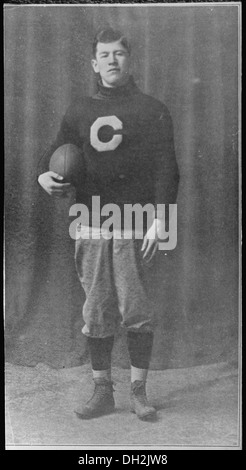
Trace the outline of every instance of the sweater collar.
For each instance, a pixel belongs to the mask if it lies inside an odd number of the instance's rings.
[[[102,83],[101,79],[99,80],[97,84],[98,88],[98,92],[95,96],[95,98],[104,99],[126,98],[139,91],[136,85],[132,76],[130,76],[128,81],[125,85],[117,87],[105,87]]]

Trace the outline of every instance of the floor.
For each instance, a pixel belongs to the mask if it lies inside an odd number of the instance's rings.
[[[88,421],[79,420],[73,411],[79,403],[88,399],[93,389],[90,369],[88,365],[66,369],[55,370],[43,364],[38,364],[35,368],[18,366],[7,363],[5,367],[6,405],[6,448],[13,449],[24,446],[30,449],[43,448],[81,448],[133,448],[181,448],[213,448],[235,450],[240,450],[240,432],[238,396],[239,396],[238,371],[233,365],[223,363],[180,369],[149,372],[147,391],[149,399],[158,411],[158,420],[154,422],[144,422],[137,419],[136,415],[129,412],[129,370],[113,368],[113,377],[115,384],[115,396],[117,411],[113,414]]]

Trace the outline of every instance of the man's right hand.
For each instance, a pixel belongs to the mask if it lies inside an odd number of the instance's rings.
[[[72,189],[72,185],[69,183],[62,183],[63,177],[56,173],[52,171],[48,171],[48,172],[42,174],[38,177],[38,181],[41,186],[49,195],[57,197],[62,197],[66,196],[68,192]]]

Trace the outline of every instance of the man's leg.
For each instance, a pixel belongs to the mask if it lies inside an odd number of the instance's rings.
[[[111,354],[115,337],[111,336],[104,338],[99,338],[87,337],[91,361],[93,378],[95,385],[93,396],[91,398],[86,404],[75,410],[75,412],[80,419],[89,419],[98,416],[104,415],[113,412],[115,408],[115,404],[113,396],[113,388],[111,378]]]
[[[132,411],[135,412],[140,419],[153,419],[156,415],[156,410],[148,403],[146,395],[146,382],[151,356],[153,341],[153,306],[150,298],[152,285],[154,281],[154,267],[149,265],[143,260],[141,250],[142,240],[126,240],[114,240],[114,247],[113,258],[115,281],[119,303],[119,308],[122,318],[122,326],[127,327],[127,339],[129,354],[131,362],[131,403]]]
[[[153,332],[143,332],[145,333],[128,331],[127,334],[127,340],[128,348],[131,364],[131,410],[136,413],[139,418],[144,420],[156,418],[156,409],[148,403],[146,392],[146,381],[150,362],[153,343]]]
[[[131,364],[131,376],[132,382],[135,380],[139,380],[146,381],[151,357],[153,342],[153,332],[139,332],[127,331],[127,342],[128,348]]]
[[[98,380],[98,378],[107,380],[111,382],[111,355],[113,347],[114,340],[114,336],[103,338],[98,338],[88,337],[87,339],[91,361],[93,378]]]
[[[117,301],[112,280],[112,241],[104,239],[85,239],[81,238],[76,243],[75,259],[77,271],[80,281],[85,293],[86,299],[83,308],[83,316],[85,323],[82,331],[87,337],[88,344],[92,368],[93,379],[95,384],[95,389],[92,398],[83,406],[76,410],[76,414],[83,419],[87,419],[112,412],[114,408],[113,388],[111,378],[111,355],[114,339],[114,334],[117,327],[119,315]]]

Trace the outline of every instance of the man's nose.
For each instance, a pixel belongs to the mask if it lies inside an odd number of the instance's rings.
[[[113,63],[117,63],[117,59],[115,55],[113,53],[109,55],[109,63],[112,64]]]

